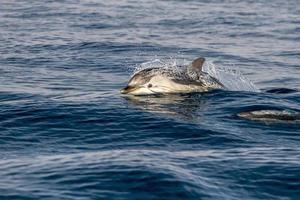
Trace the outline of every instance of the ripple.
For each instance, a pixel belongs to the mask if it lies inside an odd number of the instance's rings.
[[[234,184],[228,179],[219,179],[228,176],[220,171],[215,171],[208,166],[213,164],[224,165],[223,171],[231,174],[230,171],[241,174],[239,180],[248,180],[253,187],[259,188],[259,185],[269,182],[269,188],[276,187],[276,182],[282,184],[282,189],[287,191],[294,184],[280,180],[288,176],[271,170],[287,165],[290,172],[293,172],[299,164],[299,148],[297,151],[289,149],[257,148],[248,149],[242,148],[228,150],[176,151],[172,152],[166,151],[140,150],[118,150],[55,155],[45,155],[34,157],[26,157],[15,159],[1,160],[1,175],[4,179],[0,182],[6,183],[4,188],[14,191],[19,191],[11,188],[21,188],[25,191],[34,193],[37,198],[39,197],[55,195],[57,197],[63,196],[69,191],[78,191],[70,194],[70,198],[88,197],[91,191],[98,191],[92,195],[99,197],[114,197],[118,198],[129,197],[128,195],[143,196],[147,198],[157,197],[161,195],[177,198],[183,198],[192,199],[195,197],[202,197],[221,198],[221,195],[225,195],[231,199],[246,193],[225,193]],[[234,165],[230,167],[225,165],[229,161],[234,162],[247,163],[243,170]],[[200,176],[193,171],[189,170],[191,165],[203,166],[199,169]],[[272,196],[272,192],[265,188],[266,193],[265,197]],[[249,175],[253,173],[259,173],[260,178]],[[280,156],[288,152],[290,156],[284,158]],[[217,187],[221,181],[225,184],[221,187]],[[13,180],[8,178],[12,175],[16,176]],[[256,166],[266,166],[264,167],[257,167],[261,169],[256,171]],[[28,179],[33,184],[27,185]],[[20,175],[17,171],[24,171]],[[290,177],[296,181],[297,177]],[[278,178],[276,174],[282,174]],[[245,182],[241,182],[241,186],[245,184]],[[248,173],[248,178],[244,178]],[[24,197],[27,196],[25,192]]]

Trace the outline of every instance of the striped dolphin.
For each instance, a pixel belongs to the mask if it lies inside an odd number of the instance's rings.
[[[189,65],[183,66],[179,72],[171,69],[161,68],[156,68],[158,67],[144,69],[134,74],[130,79],[126,87],[120,90],[121,94],[140,95],[163,94],[178,93],[185,93],[204,92],[209,91],[213,89],[224,88],[223,84],[218,81],[218,80],[202,70],[205,59],[200,57],[196,59]]]

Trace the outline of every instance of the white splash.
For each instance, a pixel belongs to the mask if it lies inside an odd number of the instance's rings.
[[[207,73],[211,76],[219,80],[228,90],[233,91],[246,91],[259,92],[260,90],[249,80],[245,77],[243,75],[238,68],[232,65],[233,66],[216,66],[213,62],[209,61],[206,61],[203,67],[203,71]]]
[[[159,59],[155,59],[151,61],[145,62],[139,65],[133,67],[133,74],[134,74],[142,70],[150,68],[154,68],[171,69],[174,73],[178,73],[182,72],[182,66],[185,66],[189,64],[189,62],[183,59],[182,59],[168,58],[170,59],[165,59],[163,60]]]

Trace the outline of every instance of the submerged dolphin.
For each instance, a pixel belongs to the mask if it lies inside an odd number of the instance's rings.
[[[252,120],[262,121],[269,122],[299,122],[300,120],[300,113],[296,111],[286,110],[273,110],[269,109],[271,110],[258,110],[243,112],[239,113],[237,116],[247,119]]]
[[[187,66],[183,66],[181,71],[177,72],[171,69],[159,68],[148,68],[140,71],[133,75],[129,81],[127,86],[121,90],[121,94],[142,95],[158,94],[177,93],[182,93],[205,92],[213,89],[224,88],[223,84],[218,81],[217,79],[202,71],[202,67],[205,61],[205,58],[196,58],[191,64]]]

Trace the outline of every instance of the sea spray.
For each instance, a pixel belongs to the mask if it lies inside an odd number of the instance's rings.
[[[228,90],[233,91],[244,91],[259,92],[260,90],[249,80],[242,74],[238,67],[237,67],[233,65],[216,66],[212,61],[206,61],[203,67],[203,71],[207,73],[211,76],[219,80]]]

